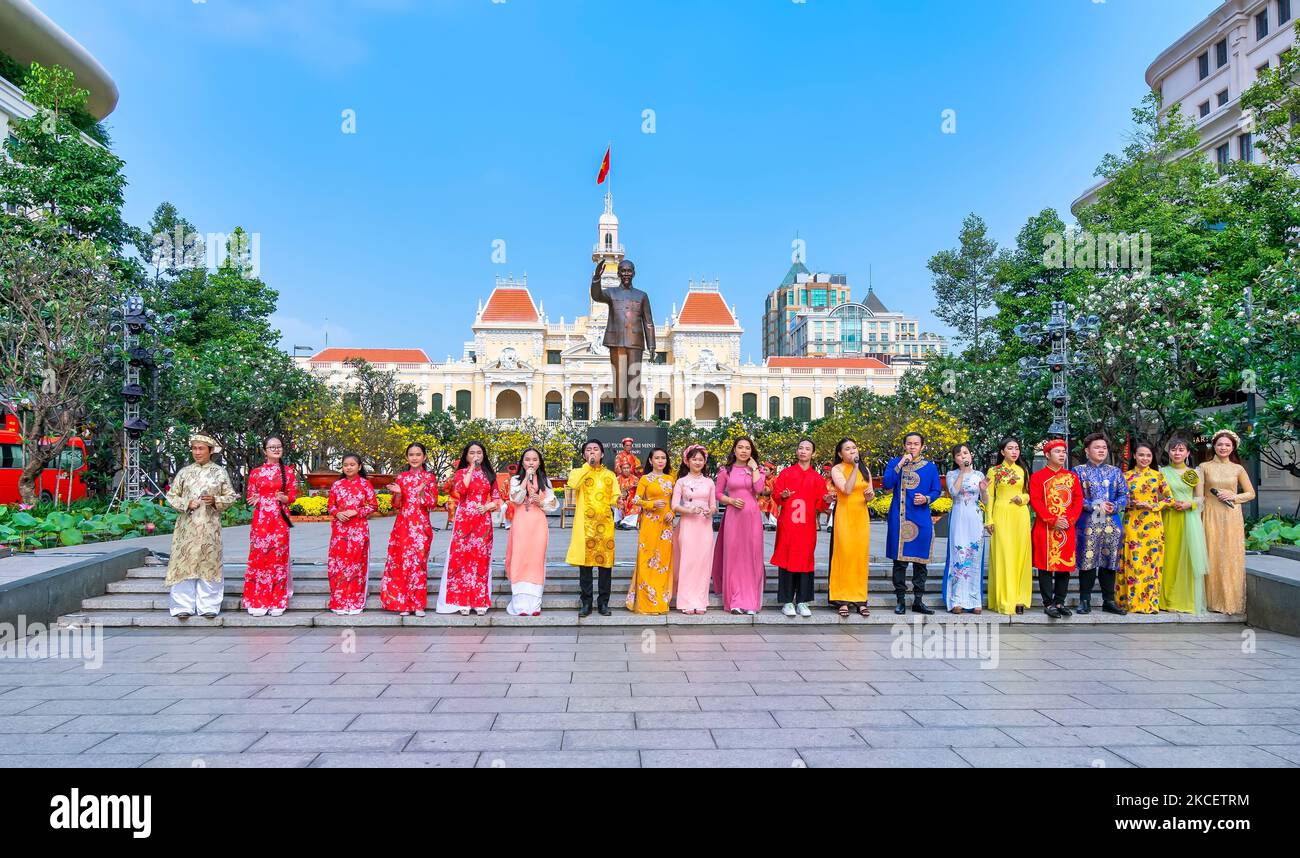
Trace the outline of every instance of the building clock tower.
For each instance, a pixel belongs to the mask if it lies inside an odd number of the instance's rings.
[[[612,191],[605,194],[605,209],[598,222],[598,232],[597,241],[593,248],[592,262],[603,262],[604,266],[601,281],[602,288],[608,289],[620,286],[617,274],[618,265],[625,257],[624,247],[619,241],[619,221],[613,210]],[[592,301],[589,310],[589,317],[594,323],[597,319],[603,322],[607,318],[608,309],[606,305]]]

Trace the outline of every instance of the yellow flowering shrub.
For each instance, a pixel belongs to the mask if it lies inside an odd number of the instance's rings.
[[[875,497],[868,505],[869,510],[874,518],[883,518],[888,515],[890,504],[892,497],[892,493],[888,492],[878,492]]]
[[[873,517],[883,518],[888,515],[892,498],[892,492],[879,492],[873,501],[868,505]],[[932,515],[942,515],[951,512],[952,506],[952,500],[947,497],[939,497],[930,506]]]
[[[392,495],[388,493],[377,493],[378,511],[381,515],[393,512],[392,499]]]
[[[315,516],[328,515],[328,497],[323,496],[303,496],[296,499],[290,507],[290,513],[294,515]]]

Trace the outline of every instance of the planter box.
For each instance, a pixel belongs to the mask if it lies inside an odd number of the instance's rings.
[[[307,523],[330,522],[332,517],[328,515],[313,516],[305,515],[291,515],[290,520],[295,523]],[[397,515],[396,511],[384,513],[377,512],[369,516],[368,520],[391,517]]]
[[[936,515],[932,515],[932,521],[934,528],[934,536],[937,538],[947,538],[949,530],[949,514]]]
[[[312,489],[327,490],[337,481],[342,478],[339,473],[331,472],[314,472],[308,474],[306,478],[308,484]],[[374,488],[378,490],[385,488],[393,482],[395,475],[379,474],[371,474],[367,478]]]
[[[314,489],[329,489],[340,477],[339,473],[329,472],[317,472],[315,473],[309,473],[306,478],[308,485]]]

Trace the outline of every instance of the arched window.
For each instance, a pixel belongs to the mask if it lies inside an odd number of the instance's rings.
[[[443,394],[439,393],[435,393],[432,395],[431,406],[431,411],[435,413],[443,412]]]
[[[793,416],[795,420],[802,422],[809,422],[811,419],[811,398],[801,396],[793,398]]]
[[[695,409],[694,420],[702,420],[715,421],[721,418],[721,409],[718,397],[715,393],[706,390],[698,394],[695,399]]]
[[[455,410],[458,416],[463,419],[467,419],[471,413],[472,396],[471,391],[462,389],[456,392],[456,399]]]
[[[828,416],[832,415],[834,408],[834,397],[824,397],[824,416]]]
[[[606,250],[612,250],[612,233],[605,233],[605,246]]]
[[[519,393],[511,389],[505,389],[498,395],[495,406],[495,418],[500,419],[520,419],[523,415],[523,404]]]
[[[745,393],[742,397],[742,410],[745,415],[752,416],[757,416],[758,412],[758,398],[756,393]]]
[[[578,391],[573,394],[572,401],[572,419],[579,421],[585,421],[589,420],[590,408],[590,402],[589,395],[584,391]]]
[[[780,419],[780,398],[776,396],[770,396],[768,402],[769,419]]]
[[[418,392],[404,392],[399,394],[398,399],[398,417],[401,422],[414,422],[418,413]]]

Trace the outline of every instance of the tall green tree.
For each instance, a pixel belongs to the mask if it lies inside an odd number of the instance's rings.
[[[84,106],[89,92],[76,86],[75,75],[59,67],[46,68],[34,63],[33,72],[38,83],[24,93],[40,110],[33,118],[10,121],[8,138],[4,143],[5,158],[0,158],[0,210],[0,231],[45,235],[35,222],[38,216],[58,226],[64,233],[64,239],[93,241],[116,255],[130,236],[130,230],[121,216],[125,180],[122,160],[102,146],[86,142],[69,117],[73,111]]]
[[[18,484],[20,497],[27,504],[36,503],[37,482],[43,469],[56,460],[70,438],[84,425],[88,404],[100,383],[108,326],[108,304],[115,291],[108,254],[94,242],[85,239],[72,241],[47,219],[37,217],[27,229],[0,234],[0,396],[18,415],[23,439],[24,461]]]
[[[1214,267],[1216,236],[1215,226],[1226,219],[1227,204],[1216,167],[1203,157],[1181,157],[1189,150],[1194,151],[1201,141],[1194,124],[1176,105],[1163,114],[1159,93],[1151,92],[1133,112],[1134,127],[1129,144],[1118,154],[1106,154],[1094,174],[1106,181],[1095,201],[1077,212],[1079,226],[1093,234],[1150,234],[1152,242],[1151,273],[1206,273]]]
[[[981,315],[987,320],[988,310],[993,306],[995,261],[998,244],[988,236],[987,226],[981,217],[971,213],[963,221],[957,248],[940,251],[929,260],[928,267],[933,275],[933,288],[936,300],[935,316],[953,327],[977,352],[982,342]]]
[[[23,82],[26,97],[40,109],[31,119],[11,120],[0,163],[0,291],[0,329],[4,329],[4,377],[0,382],[12,402],[20,402],[26,460],[19,493],[30,503],[37,475],[60,452],[70,435],[88,426],[95,401],[106,396],[105,355],[109,340],[109,311],[130,284],[139,280],[140,268],[120,253],[131,232],[122,218],[123,162],[104,147],[86,139],[72,119],[83,115],[87,92],[77,86],[75,76],[67,70],[33,63]]]

